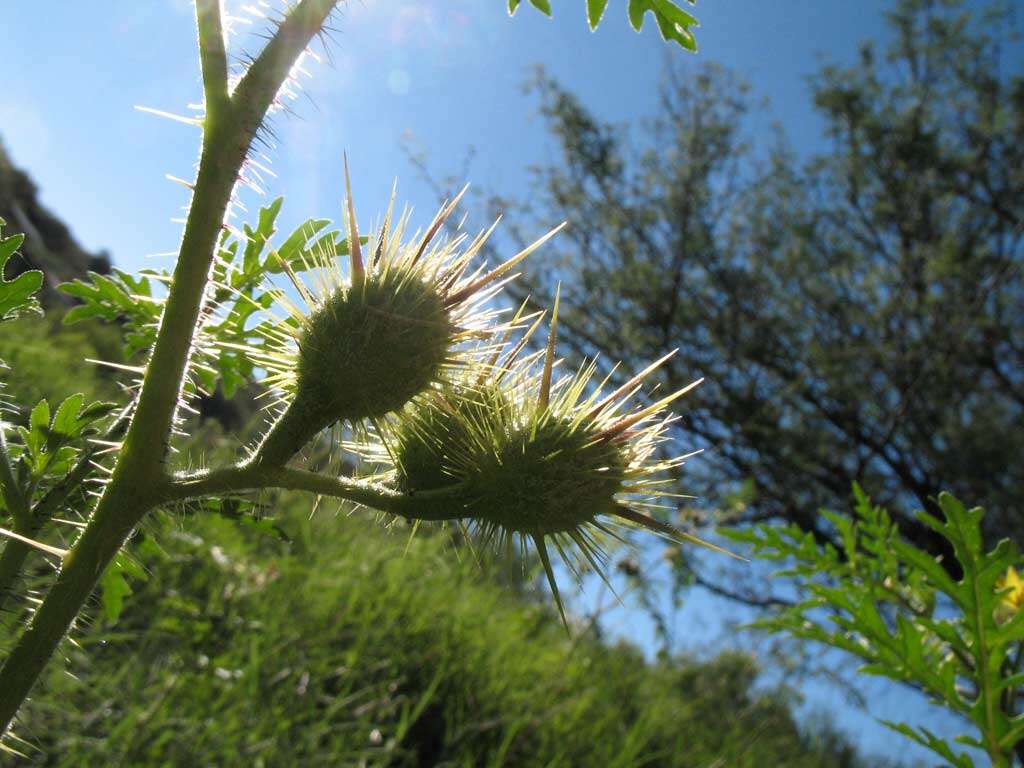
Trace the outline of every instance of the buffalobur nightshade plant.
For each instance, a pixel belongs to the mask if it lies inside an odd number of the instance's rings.
[[[612,516],[675,537],[676,532],[635,509],[654,489],[650,476],[676,463],[648,463],[664,428],[666,399],[635,411],[623,405],[640,387],[642,376],[604,400],[586,392],[591,371],[552,385],[553,345],[548,351],[539,384],[524,382],[511,390],[500,388],[501,369],[491,363],[479,387],[469,387],[459,364],[495,356],[494,332],[508,330],[480,305],[492,298],[524,252],[491,269],[470,263],[483,240],[433,242],[454,204],[444,207],[424,236],[407,241],[386,222],[375,241],[359,237],[350,193],[347,238],[313,218],[275,248],[269,246],[281,200],[261,210],[256,224],[236,234],[225,225],[236,190],[260,171],[250,149],[282,93],[291,93],[298,61],[341,0],[297,0],[282,13],[262,52],[231,74],[220,0],[197,0],[196,11],[204,111],[199,118],[177,118],[202,128],[201,152],[174,273],[115,274],[65,285],[63,290],[83,301],[65,317],[70,323],[94,316],[122,323],[126,355],[146,355],[144,364],[127,369],[138,377],[127,405],[91,404],[74,394],[52,411],[45,401],[34,406],[26,428],[0,427],[0,494],[5,545],[0,560],[0,595],[16,595],[23,563],[30,552],[39,549],[58,563],[56,577],[25,610],[29,624],[9,645],[0,674],[0,733],[5,733],[30,690],[98,583],[103,585],[106,609],[114,614],[125,590],[123,544],[148,513],[158,507],[193,499],[216,499],[269,488],[301,489],[411,519],[469,519],[487,532],[504,531],[534,538],[551,578],[545,540],[576,543],[587,558],[595,556],[593,530],[604,530],[600,516]],[[261,445],[232,466],[184,474],[169,466],[168,451],[189,396],[221,386],[227,394],[261,376],[281,405]],[[372,427],[403,445],[403,461],[384,483],[314,473],[287,464],[318,432],[338,422]],[[692,50],[694,19],[668,0],[628,0],[628,19],[637,30],[650,12],[664,38]],[[0,283],[0,321],[32,308],[42,276],[34,272]],[[427,468],[411,461],[410,425],[448,420],[462,414],[443,429],[464,439],[447,451],[437,433],[423,435]],[[274,321],[265,312],[288,302],[285,294],[265,287],[267,274],[290,275],[305,305]],[[43,542],[53,530],[41,531],[59,511],[86,520],[66,550]],[[587,0],[588,21],[597,26],[608,0]],[[0,267],[16,251],[20,239],[0,240]],[[335,259],[349,257],[348,275],[342,276]],[[531,5],[550,15],[548,0],[531,0]],[[533,401],[519,398],[531,388]]]
[[[973,729],[952,742],[922,727],[915,728],[905,723],[884,723],[939,755],[946,764],[962,768],[974,766],[972,757],[955,744],[967,744],[985,753],[996,768],[1005,768],[1024,759],[1024,587],[1018,571],[1024,563],[1014,544],[1006,539],[987,551],[982,536],[982,509],[969,509],[947,492],[937,498],[942,518],[920,511],[917,520],[948,543],[956,559],[953,570],[904,539],[886,511],[872,504],[860,488],[855,486],[856,506],[853,518],[825,512],[824,517],[835,526],[841,548],[823,545],[794,525],[782,528],[763,525],[730,534],[734,539],[750,544],[758,556],[785,565],[780,575],[792,577],[801,589],[799,600],[758,620],[756,627],[836,648],[863,661],[862,673],[884,676],[921,690],[935,703],[962,717]]]

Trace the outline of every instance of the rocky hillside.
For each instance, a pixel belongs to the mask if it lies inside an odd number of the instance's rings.
[[[110,269],[110,259],[106,252],[92,253],[85,250],[75,239],[66,225],[39,201],[37,187],[29,175],[15,165],[0,141],[0,218],[6,220],[5,234],[24,233],[27,238],[20,250],[23,257],[12,259],[7,268],[14,273],[32,268],[43,270],[46,280],[43,293],[43,304],[70,304],[70,298],[56,292],[56,285],[85,275],[87,270],[106,274]]]

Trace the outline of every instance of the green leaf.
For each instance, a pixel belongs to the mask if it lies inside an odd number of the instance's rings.
[[[331,222],[327,219],[310,219],[305,222],[295,229],[278,249],[270,254],[265,263],[265,270],[272,274],[279,274],[285,271],[285,265],[300,271],[304,270],[302,261],[308,253],[307,244]]]
[[[59,406],[54,416],[50,430],[51,434],[60,435],[68,439],[76,436],[80,433],[79,414],[84,402],[84,394],[78,393],[67,397]]]
[[[7,263],[24,241],[24,235],[17,234],[6,238],[0,237],[0,320],[8,320],[30,312],[39,312],[39,305],[33,295],[43,286],[43,272],[36,270],[27,270],[9,282],[3,276]],[[0,230],[6,224],[0,218]]]
[[[255,231],[246,225],[244,230],[248,238],[243,259],[243,271],[248,274],[259,270],[259,257],[266,246],[276,231],[275,222],[283,204],[283,197],[278,197],[267,206],[262,208],[259,213],[257,227]]]
[[[587,6],[588,22],[591,30],[595,30],[599,24],[607,7],[608,0],[587,0]]]
[[[125,598],[133,593],[126,577],[145,579],[145,572],[142,567],[123,553],[119,553],[105,570],[100,579],[101,602],[106,619],[112,623],[117,621],[123,609]]]
[[[48,427],[50,422],[50,410],[48,401],[42,398],[32,410],[30,416],[30,428],[34,430],[38,429],[42,430]]]
[[[936,588],[947,594],[953,594],[957,589],[957,585],[942,566],[938,558],[934,557],[911,545],[906,541],[896,538],[891,543],[893,550],[905,561],[916,568],[929,579]]]
[[[128,358],[148,350],[155,340],[163,305],[163,300],[153,296],[150,278],[165,283],[170,277],[163,272],[148,271],[137,277],[116,269],[112,275],[100,275],[90,272],[86,280],[77,280],[57,286],[59,291],[78,299],[83,303],[74,307],[65,314],[63,322],[68,325],[92,318],[98,318],[107,322],[121,324],[124,332],[124,356]]]
[[[688,51],[696,51],[696,41],[691,29],[699,26],[696,18],[682,9],[674,0],[629,0],[628,13],[630,23],[637,32],[641,30],[645,14],[649,12],[653,15],[664,40],[676,43]],[[602,19],[609,0],[587,0],[586,7],[588,24],[591,30],[596,29]],[[552,13],[552,6],[550,0],[530,0],[531,5],[550,17]],[[521,4],[521,0],[508,0],[507,9],[510,16],[515,14]],[[690,4],[694,4],[695,0],[688,0]]]
[[[697,50],[695,37],[690,29],[699,25],[696,18],[684,11],[670,0],[629,0],[628,11],[629,20],[634,29],[639,32],[642,27],[645,14],[649,12],[653,15],[664,40],[677,43],[685,49],[693,52]]]
[[[79,415],[79,419],[91,423],[108,415],[121,406],[116,403],[110,402],[95,401],[84,408]]]
[[[922,512],[917,519],[951,544],[962,579],[955,580],[939,560],[904,540],[889,515],[856,486],[854,515],[824,514],[841,543],[842,559],[828,546],[821,546],[809,535],[790,528],[759,526],[730,537],[748,543],[764,559],[794,563],[787,571],[796,578],[801,595],[794,605],[761,618],[757,626],[840,649],[865,661],[860,673],[880,675],[918,687],[938,702],[972,721],[977,730],[958,739],[962,743],[1006,746],[1005,737],[1019,726],[999,703],[1023,685],[1012,655],[1024,639],[1024,613],[1007,600],[1007,570],[1020,564],[1020,553],[1006,540],[986,552],[982,532],[983,510],[970,509],[948,494],[938,496],[942,519]],[[968,759],[930,732],[891,722],[889,726],[936,752],[953,765],[971,765]],[[962,692],[964,682],[978,694],[969,698]],[[934,618],[937,604],[943,606],[940,619]]]
[[[1000,747],[1008,751],[1013,749],[1016,744],[1024,739],[1024,714],[1019,714],[1011,720],[1011,724],[1009,729],[1003,736],[1000,741]]]
[[[954,753],[952,749],[947,742],[937,737],[934,733],[923,727],[916,731],[906,724],[896,723],[886,720],[880,720],[880,722],[895,731],[908,737],[939,755],[957,768],[974,768],[974,763],[966,753]]]

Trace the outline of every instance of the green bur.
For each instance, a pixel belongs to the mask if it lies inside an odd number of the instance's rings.
[[[410,494],[459,484],[464,489],[455,500],[423,502],[448,508],[447,516],[438,508],[437,517],[451,516],[451,506],[460,504],[465,514],[487,530],[543,536],[577,531],[603,513],[610,513],[616,506],[615,494],[621,491],[627,461],[620,446],[544,409],[515,407],[495,386],[486,386],[469,393],[448,392],[443,405],[432,404],[404,415],[398,429],[396,455],[399,488]]]
[[[299,339],[296,396],[269,434],[258,452],[263,461],[282,463],[308,442],[316,433],[340,421],[379,418],[402,407],[438,380],[457,332],[437,291],[408,269],[397,268],[367,275],[361,284],[336,290],[307,317]]]

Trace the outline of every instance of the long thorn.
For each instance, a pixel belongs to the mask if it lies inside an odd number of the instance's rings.
[[[449,218],[470,186],[467,183],[452,201],[443,205],[428,228],[413,258],[411,263],[415,264],[419,259],[433,238],[447,219]]]
[[[549,403],[557,333],[558,312],[560,301],[560,281],[556,288],[556,293],[553,306],[551,323],[548,338],[544,365],[540,387],[538,406],[540,410],[546,409]]]
[[[701,378],[641,410],[631,415],[624,417],[614,424],[603,430],[599,437],[612,437],[631,427],[662,409],[672,402],[701,384],[705,380]]]
[[[539,327],[546,316],[546,310],[539,313],[536,319],[530,327],[507,355],[504,362],[501,366],[496,375],[496,381],[500,381],[513,364],[519,354]]]
[[[448,297],[446,303],[449,307],[459,303],[510,270],[557,233],[566,226],[567,222],[563,222],[533,243],[500,265],[462,289],[457,293]]]
[[[372,265],[377,265],[385,254],[388,246],[388,242],[389,232],[392,220],[393,212],[397,189],[397,178],[393,184],[388,206],[383,223],[373,258]]]
[[[644,528],[660,533],[672,540],[679,542],[685,542],[695,544],[744,562],[748,562],[745,558],[731,551],[687,533],[673,526],[624,506],[620,505],[611,513]]]
[[[523,315],[528,304],[529,296],[522,303],[514,315],[509,322],[507,328],[495,345],[495,349],[483,366],[475,385],[479,388],[490,374],[496,367],[501,355],[504,351],[515,325]]]
[[[596,416],[608,406],[635,387],[649,375],[677,353],[679,349],[674,349],[645,368],[603,399],[591,409],[586,418],[591,419]]]
[[[558,610],[563,623],[568,633],[568,624],[558,588],[544,540],[543,535],[531,534],[544,569]]]
[[[361,287],[365,278],[365,272],[362,257],[358,229],[354,209],[354,205],[347,161],[347,154],[343,155],[346,190],[350,257],[351,267],[351,281],[353,288]]]

